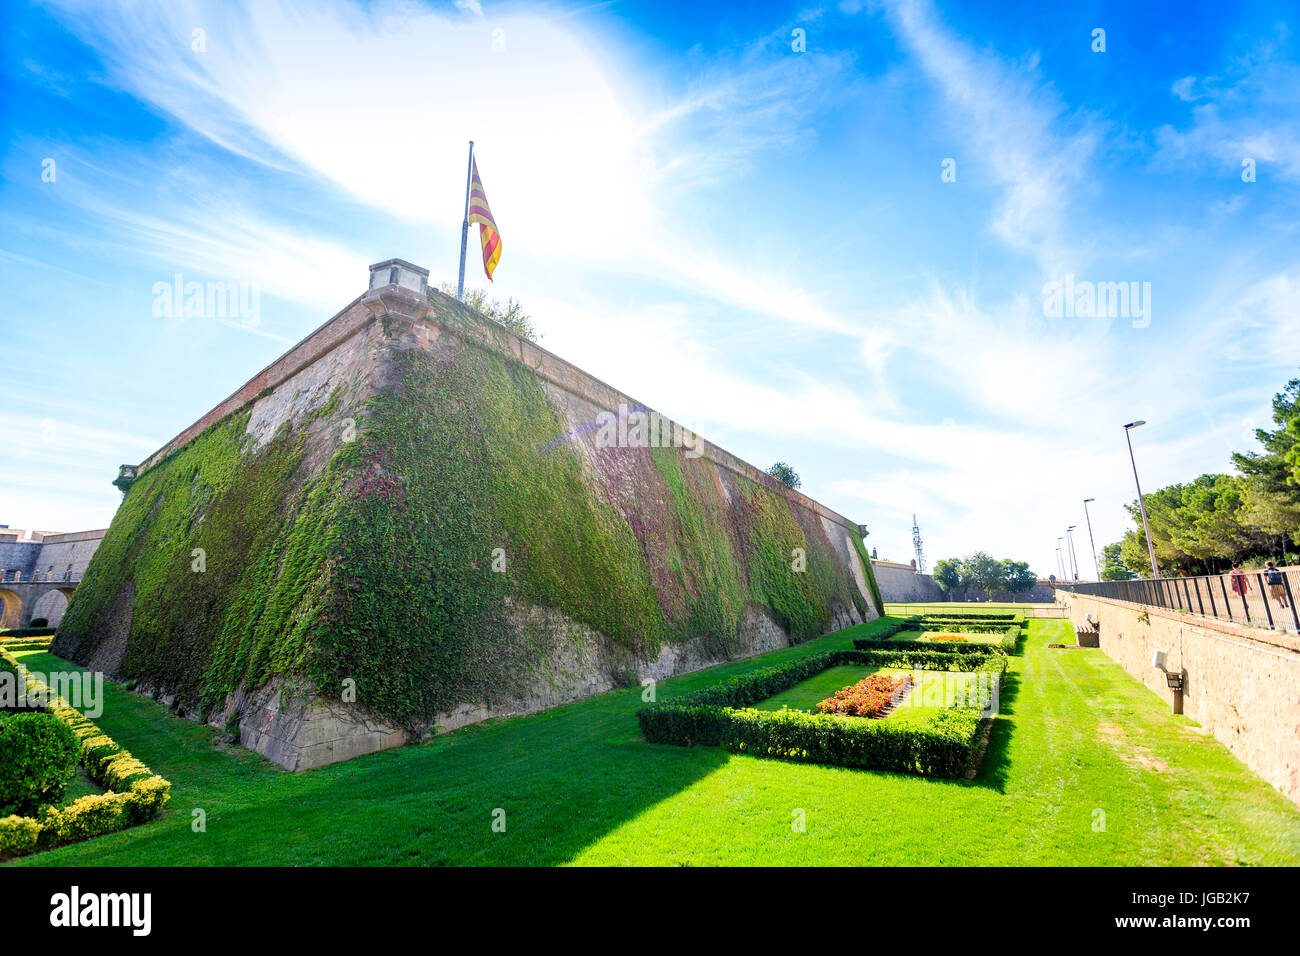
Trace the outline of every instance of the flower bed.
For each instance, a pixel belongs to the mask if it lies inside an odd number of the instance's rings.
[[[982,724],[991,716],[988,709],[1006,665],[1006,656],[987,649],[970,653],[946,653],[928,645],[922,650],[898,649],[887,644],[867,650],[825,652],[729,679],[713,686],[639,710],[638,720],[646,742],[691,746],[723,746],[732,751],[766,757],[954,778],[963,774],[978,751]],[[923,723],[866,720],[832,714],[805,714],[791,710],[771,712],[753,709],[751,705],[791,687],[828,668],[841,665],[966,672],[975,671],[992,689],[978,698],[979,707],[948,708]]]
[[[881,717],[900,690],[910,683],[910,677],[875,674],[840,690],[830,697],[819,702],[816,706],[817,712],[873,718]]]
[[[170,784],[104,734],[98,727],[29,673],[4,647],[0,647],[0,666],[24,678],[29,696],[45,701],[46,709],[70,727],[79,741],[81,763],[88,777],[108,792],[81,797],[66,807],[43,807],[35,817],[12,815],[0,819],[0,860],[85,839],[127,828],[152,819],[168,801]]]

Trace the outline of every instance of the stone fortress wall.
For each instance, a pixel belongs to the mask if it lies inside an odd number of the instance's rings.
[[[134,469],[135,481],[234,412],[249,410],[247,433],[257,447],[284,425],[309,422],[339,386],[349,382],[353,399],[388,389],[384,352],[398,346],[444,357],[467,345],[482,347],[489,341],[540,378],[551,403],[590,469],[599,458],[591,449],[591,421],[603,412],[616,415],[627,409],[650,409],[536,344],[470,313],[452,300],[435,310],[425,292],[425,274],[408,263],[395,260],[372,268],[371,288]],[[790,638],[762,606],[748,605],[739,627],[738,646],[723,656],[704,642],[667,642],[653,660],[633,660],[589,628],[552,608],[517,608],[514,612],[566,635],[528,692],[487,703],[468,700],[437,718],[440,732],[492,717],[533,712],[613,688],[612,673],[631,667],[639,680],[655,680],[788,645]],[[242,742],[291,770],[314,767],[400,744],[408,738],[403,731],[366,713],[307,694],[276,679],[264,686],[239,690],[210,721],[218,725],[237,717]],[[805,532],[826,543],[859,596],[850,602],[832,601],[832,630],[882,614],[871,593],[870,572],[858,558],[862,527],[702,438],[692,452],[716,467],[718,492],[729,500],[749,482],[782,497]],[[130,629],[132,591],[125,602],[115,600],[110,614],[84,646],[60,649],[111,674],[121,665]],[[318,444],[309,454],[322,467],[333,453],[333,446]],[[459,318],[453,324],[440,319],[449,305]],[[145,688],[168,700],[167,687]],[[646,465],[629,455],[633,471]],[[636,474],[621,477],[636,483]]]

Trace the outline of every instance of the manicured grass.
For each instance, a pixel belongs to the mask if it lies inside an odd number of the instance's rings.
[[[996,644],[1002,640],[1003,635],[996,633],[961,633],[957,635],[964,640],[948,642],[939,639],[938,635],[955,633],[950,631],[926,631],[921,633],[917,639],[938,644],[949,643],[973,643]]]
[[[840,666],[830,668],[787,690],[754,705],[755,709],[775,711],[784,707],[816,714],[816,704],[843,688],[851,685],[873,674],[910,675],[917,682],[891,714],[883,719],[921,723],[936,715],[944,706],[950,706],[973,675],[969,673],[915,671],[893,668],[876,668],[857,666]]]
[[[408,747],[305,773],[287,774],[247,751],[214,748],[215,732],[110,685],[100,727],[174,784],[165,817],[140,827],[17,861],[17,865],[322,864],[1080,864],[1300,864],[1300,811],[1227,752],[1096,650],[1049,650],[1044,645],[1070,637],[1068,621],[1035,621],[1011,665],[982,769],[974,781],[941,780],[732,755],[716,747],[649,746],[641,739],[634,713],[643,705],[639,689],[617,691],[531,717],[498,720]],[[659,684],[659,700],[780,660],[852,645],[849,631]],[[493,809],[506,810],[506,833],[491,831]],[[191,830],[193,809],[206,810],[206,833]],[[805,811],[806,833],[791,830],[794,810]],[[58,662],[36,653],[26,660],[40,670]],[[1094,831],[1095,810],[1105,811],[1105,831]]]
[[[61,805],[69,805],[80,797],[99,794],[105,791],[91,780],[82,767],[78,767],[75,772],[70,782]]]
[[[969,672],[923,672],[919,673],[919,680],[894,711],[885,719],[902,722],[923,723],[936,715],[945,707],[954,706],[958,699],[975,700],[975,688],[968,688],[969,683],[975,675]],[[915,681],[918,672],[912,672]]]
[[[786,690],[754,705],[754,709],[775,711],[785,707],[810,713],[816,713],[815,705],[843,688],[858,682],[870,675],[879,672],[878,668],[858,666],[837,666],[829,668]]]

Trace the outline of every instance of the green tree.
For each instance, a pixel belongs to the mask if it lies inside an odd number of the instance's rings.
[[[503,300],[491,298],[485,289],[466,289],[464,295],[464,304],[481,315],[500,324],[521,337],[533,341],[537,341],[537,331],[531,317],[526,314],[518,300],[511,298]],[[449,283],[442,283],[439,288],[446,295],[455,298],[455,288]]]
[[[1107,581],[1114,581],[1131,580],[1139,576],[1127,567],[1126,567],[1121,557],[1121,542],[1117,542],[1104,546],[1102,550],[1102,558],[1101,579]]]
[[[1004,565],[984,552],[978,551],[963,560],[967,588],[983,592],[990,601],[994,591],[1006,589]]]
[[[953,558],[951,559],[942,559],[935,564],[931,575],[936,584],[945,592],[950,592],[964,587],[963,582],[965,578],[961,559]]]
[[[778,480],[786,487],[790,489],[798,489],[801,485],[801,479],[791,466],[785,462],[780,461],[767,468],[767,473]]]
[[[1269,534],[1251,522],[1247,502],[1248,479],[1236,475],[1205,474],[1188,483],[1169,485],[1147,495],[1145,500],[1152,541],[1162,572],[1180,570],[1192,573],[1219,573],[1248,556],[1265,553],[1269,548]],[[1122,565],[1149,576],[1151,571],[1139,505],[1135,500],[1126,506],[1135,524],[1120,542]]]
[[[1006,559],[1001,562],[1002,567],[1003,589],[1013,593],[1018,593],[1032,588],[1037,583],[1037,576],[1031,571],[1028,562],[1020,562]]]
[[[1278,427],[1273,430],[1256,429],[1256,438],[1264,448],[1264,452],[1234,453],[1231,459],[1247,483],[1244,493],[1246,518],[1270,539],[1277,539],[1285,547],[1288,538],[1291,543],[1300,544],[1300,378],[1291,380],[1273,399],[1273,421]]]

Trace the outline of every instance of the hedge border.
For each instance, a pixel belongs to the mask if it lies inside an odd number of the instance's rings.
[[[1021,623],[1027,619],[1023,612],[992,612],[988,613],[957,611],[944,611],[940,612],[923,613],[918,617],[960,620],[999,622],[1010,622]]]
[[[44,650],[49,648],[51,644],[51,639],[47,637],[34,637],[30,638],[17,638],[5,640],[1,646],[6,650],[10,651],[19,650]]]
[[[854,639],[853,644],[856,650],[898,650],[931,651],[941,644],[948,653],[973,653],[993,651],[1005,654],[1016,654],[1019,640],[1026,632],[1027,620],[1022,617],[1019,623],[1000,621],[981,628],[979,620],[958,619],[950,621],[941,620],[938,615],[914,615],[879,628],[868,637]],[[904,630],[947,630],[955,633],[1002,634],[997,644],[964,645],[956,642],[939,642],[918,640],[896,641],[889,638]]]
[[[1023,632],[1017,627],[1011,627],[1004,630],[1002,636],[996,644],[981,643],[963,644],[955,642],[927,641],[923,640],[907,641],[882,640],[877,636],[854,640],[854,648],[860,650],[875,650],[895,648],[901,650],[935,650],[936,646],[945,648],[948,652],[962,654],[976,653],[980,650],[1008,655],[1016,654]],[[967,632],[971,633],[991,633],[989,632]]]
[[[848,664],[942,671],[970,671],[990,673],[999,681],[1007,666],[1007,656],[997,653],[975,654],[893,648],[886,646],[862,650],[828,651],[746,674],[638,711],[638,721],[645,741],[685,746],[722,746],[734,752],[780,759],[943,777],[963,776],[979,750],[984,722],[990,718],[974,707],[949,708],[924,724],[914,725],[838,715],[810,715],[788,710],[774,712],[755,710],[750,706],[833,666]]]
[[[36,818],[14,815],[0,818],[0,861],[133,827],[154,818],[169,800],[171,784],[125,750],[91,721],[61,698],[53,696],[49,689],[0,644],[0,659],[24,679],[28,691],[41,694],[48,710],[72,729],[81,744],[81,763],[87,775],[107,792],[80,797],[67,807],[44,807]]]
[[[53,637],[56,633],[56,627],[23,627],[0,630],[0,642],[7,642],[11,640],[32,637]]]

